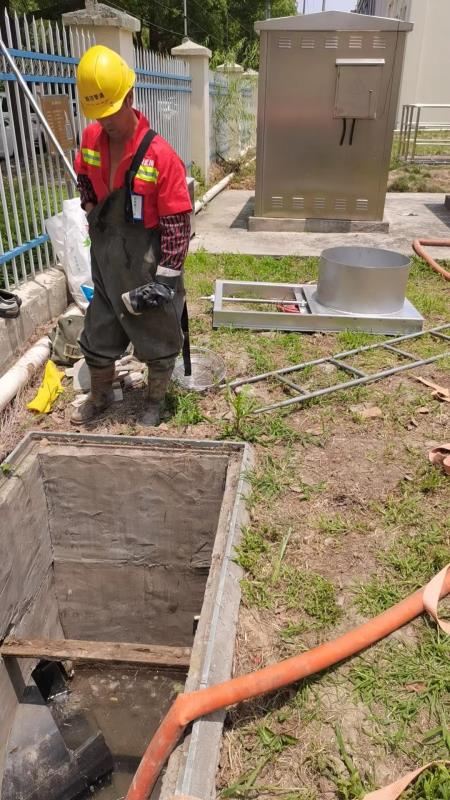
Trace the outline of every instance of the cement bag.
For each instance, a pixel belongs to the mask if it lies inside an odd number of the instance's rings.
[[[87,221],[85,213],[81,208],[79,198],[74,198],[63,202],[63,212],[46,221],[46,226],[57,256],[66,275],[70,292],[75,302],[81,309],[85,310],[89,304],[81,288],[82,284],[92,286],[90,255],[90,241]]]

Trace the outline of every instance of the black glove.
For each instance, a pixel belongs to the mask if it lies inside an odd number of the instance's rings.
[[[174,298],[175,290],[171,287],[157,279],[152,283],[146,284],[123,294],[122,299],[128,311],[134,315],[138,315],[147,309],[159,308],[170,302]]]
[[[161,282],[157,279],[153,284],[149,284],[141,289],[145,306],[145,307],[152,308],[160,307],[166,304],[172,300],[175,294],[174,289]]]

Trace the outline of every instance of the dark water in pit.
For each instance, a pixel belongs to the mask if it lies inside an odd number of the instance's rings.
[[[125,796],[142,754],[164,715],[184,685],[185,674],[180,671],[170,672],[141,667],[136,668],[89,666],[77,665],[73,679],[69,682],[70,692],[54,699],[50,704],[68,747],[75,749],[80,746],[80,739],[86,740],[86,723],[92,734],[100,730],[113,757],[114,769],[113,773],[94,786],[86,793],[86,797],[102,800],[120,800]],[[152,800],[159,797],[159,785],[152,794]]]

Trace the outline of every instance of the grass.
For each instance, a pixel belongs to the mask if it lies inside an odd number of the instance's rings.
[[[24,173],[23,178],[23,202],[19,190],[19,181],[18,177],[13,177],[12,192],[10,191],[8,182],[5,195],[6,201],[6,210],[10,223],[13,241],[12,246],[17,246],[17,231],[15,230],[13,201],[12,197],[14,194],[18,221],[23,243],[28,240],[25,227],[25,221],[28,220],[30,235],[32,239],[35,233],[33,227],[32,210],[34,210],[37,228],[39,235],[46,232],[41,227],[38,198],[39,191],[41,193],[45,219],[57,213],[60,209],[61,197],[66,200],[68,196],[67,188],[63,179],[60,191],[57,175],[55,171],[55,197],[52,192],[49,179],[48,203],[47,196],[43,189],[42,171],[39,156],[37,156],[39,167],[38,167],[40,186],[33,185],[29,187]],[[5,245],[5,250],[9,249],[5,214],[1,214],[0,223],[0,236]],[[7,273],[10,281],[13,282],[13,271],[11,262],[7,262]],[[24,256],[27,270],[30,253],[34,254],[36,268],[37,264],[36,251],[31,251]],[[47,153],[43,158],[49,176],[49,166],[48,161],[50,157]],[[17,258],[17,266],[20,277],[21,271],[20,258]],[[0,288],[4,288],[4,278],[0,273]],[[34,175],[32,170],[31,182],[34,183]]]
[[[265,766],[287,748],[294,746],[297,742],[297,738],[288,734],[275,732],[265,725],[259,725],[256,729],[256,737],[259,747],[260,754],[256,766],[242,775],[229,787],[220,793],[220,798],[243,798],[258,797],[270,787],[260,786],[255,785],[257,780]],[[282,793],[285,799],[289,797],[293,800],[294,795],[290,792]]]
[[[324,515],[319,515],[317,522],[318,531],[326,535],[335,536],[339,536],[349,530],[349,525],[340,514],[330,516]]]
[[[359,609],[362,613],[372,616],[381,612],[424,584],[450,561],[450,541],[448,533],[450,522],[450,501],[448,493],[448,481],[444,474],[430,466],[418,468],[409,481],[403,481],[395,493],[389,496],[383,504],[375,504],[373,510],[379,517],[384,529],[394,536],[392,544],[387,548],[379,551],[378,556],[381,569],[358,588],[356,601]],[[436,519],[435,505],[440,507],[440,519]]]
[[[284,454],[283,459],[277,458],[270,454],[265,455],[259,468],[249,473],[247,477],[251,487],[251,493],[249,501],[250,505],[272,501],[281,495],[288,488],[291,478],[291,460],[289,451]]]
[[[277,598],[287,611],[295,610],[302,617],[306,615],[306,624],[309,629],[313,628],[317,629],[331,626],[339,619],[342,613],[341,609],[336,602],[336,589],[332,582],[326,579],[319,574],[311,571],[298,569],[290,565],[285,565],[281,570],[281,578],[282,586]]]
[[[280,539],[280,532],[275,529],[256,530],[250,527],[245,530],[241,545],[236,548],[235,560],[246,572],[246,576],[242,583],[243,594],[248,605],[260,608],[274,608],[283,609],[290,618],[286,625],[281,628],[280,635],[284,640],[290,640],[299,633],[306,630],[319,629],[332,625],[341,617],[341,610],[336,601],[336,589],[332,583],[316,572],[298,568],[292,564],[284,562],[292,533],[291,528]],[[276,478],[259,486],[257,491],[263,491],[264,496],[273,499],[282,489]],[[300,621],[292,619],[292,612],[299,616]]]
[[[200,408],[198,395],[194,393],[176,394],[175,401],[174,415],[172,419],[172,425],[180,427],[191,425],[195,425],[203,421],[206,418]]]
[[[344,800],[353,800],[356,798],[362,798],[365,793],[373,787],[371,782],[367,783],[361,776],[360,772],[356,767],[346,747],[342,731],[339,725],[336,725],[335,730],[336,739],[339,753],[339,759],[330,759],[324,768],[323,771],[335,786],[337,791],[338,797]]]
[[[431,398],[431,391],[405,374],[384,382],[330,395],[306,405],[261,415],[253,414],[256,407],[289,398],[291,392],[273,382],[252,385],[241,391],[198,394],[176,390],[171,395],[172,418],[159,435],[238,440],[252,443],[257,465],[246,475],[250,490],[247,503],[248,520],[234,557],[243,570],[241,615],[235,657],[237,675],[296,654],[337,636],[411,593],[449,560],[449,480],[425,458],[431,442],[446,441],[450,408]],[[436,632],[434,624],[418,619],[412,626],[347,663],[229,711],[217,791],[225,797],[309,800],[355,798],[433,757],[447,758],[449,734],[448,640]],[[210,348],[225,359],[230,380],[273,366],[279,368],[378,342],[380,337],[347,331],[336,334],[257,333],[244,330],[211,330],[210,306],[199,298],[213,292],[215,277],[293,282],[316,279],[317,259],[267,258],[199,253],[188,257],[186,275],[191,304],[191,333],[193,344]],[[417,258],[413,259],[408,291],[431,325],[450,320],[450,297],[442,280]],[[1,432],[5,453],[29,427],[67,429],[62,407],[46,419],[31,419],[23,409],[34,388],[28,387],[16,405],[14,416]],[[448,797],[448,776],[439,768],[426,772],[405,795],[409,799]],[[101,423],[102,433],[143,434],[125,407],[134,409],[131,391],[120,418],[120,409]],[[334,383],[340,373],[306,368],[298,380],[307,386]],[[382,408],[380,418],[355,424],[350,407],[361,402]],[[425,338],[408,342],[406,349],[426,357],[446,347]],[[380,350],[359,356],[362,369],[377,369],[390,354]],[[436,364],[415,373],[448,384],[444,365]],[[429,414],[416,413],[425,404]]]
[[[426,628],[420,631],[417,642],[410,644],[402,642],[386,642],[378,646],[376,660],[370,657],[360,657],[351,666],[348,675],[358,697],[371,709],[375,723],[375,736],[383,735],[392,746],[400,747],[418,761],[425,758],[446,757],[450,755],[448,730],[445,721],[445,713],[449,711],[450,673],[448,669],[449,638],[434,629]],[[421,727],[414,736],[410,735],[409,728],[417,724]]]
[[[443,190],[439,180],[442,167],[437,167],[431,168],[418,165],[414,165],[408,166],[401,164],[395,170],[394,174],[392,174],[388,183],[388,191],[393,192],[438,192]]]

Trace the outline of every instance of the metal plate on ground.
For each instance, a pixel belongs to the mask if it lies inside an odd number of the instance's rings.
[[[271,330],[309,332],[337,332],[345,330],[351,330],[391,335],[414,333],[422,330],[424,318],[407,299],[401,311],[388,315],[378,315],[350,314],[331,309],[317,303],[315,296],[318,286],[311,284],[288,284],[217,280],[215,284],[215,295],[213,313],[213,328],[226,327],[260,330]],[[277,303],[299,303],[299,298],[303,298],[303,305],[299,305],[299,313],[287,313],[277,310]],[[258,301],[269,309],[265,311],[258,308]]]

